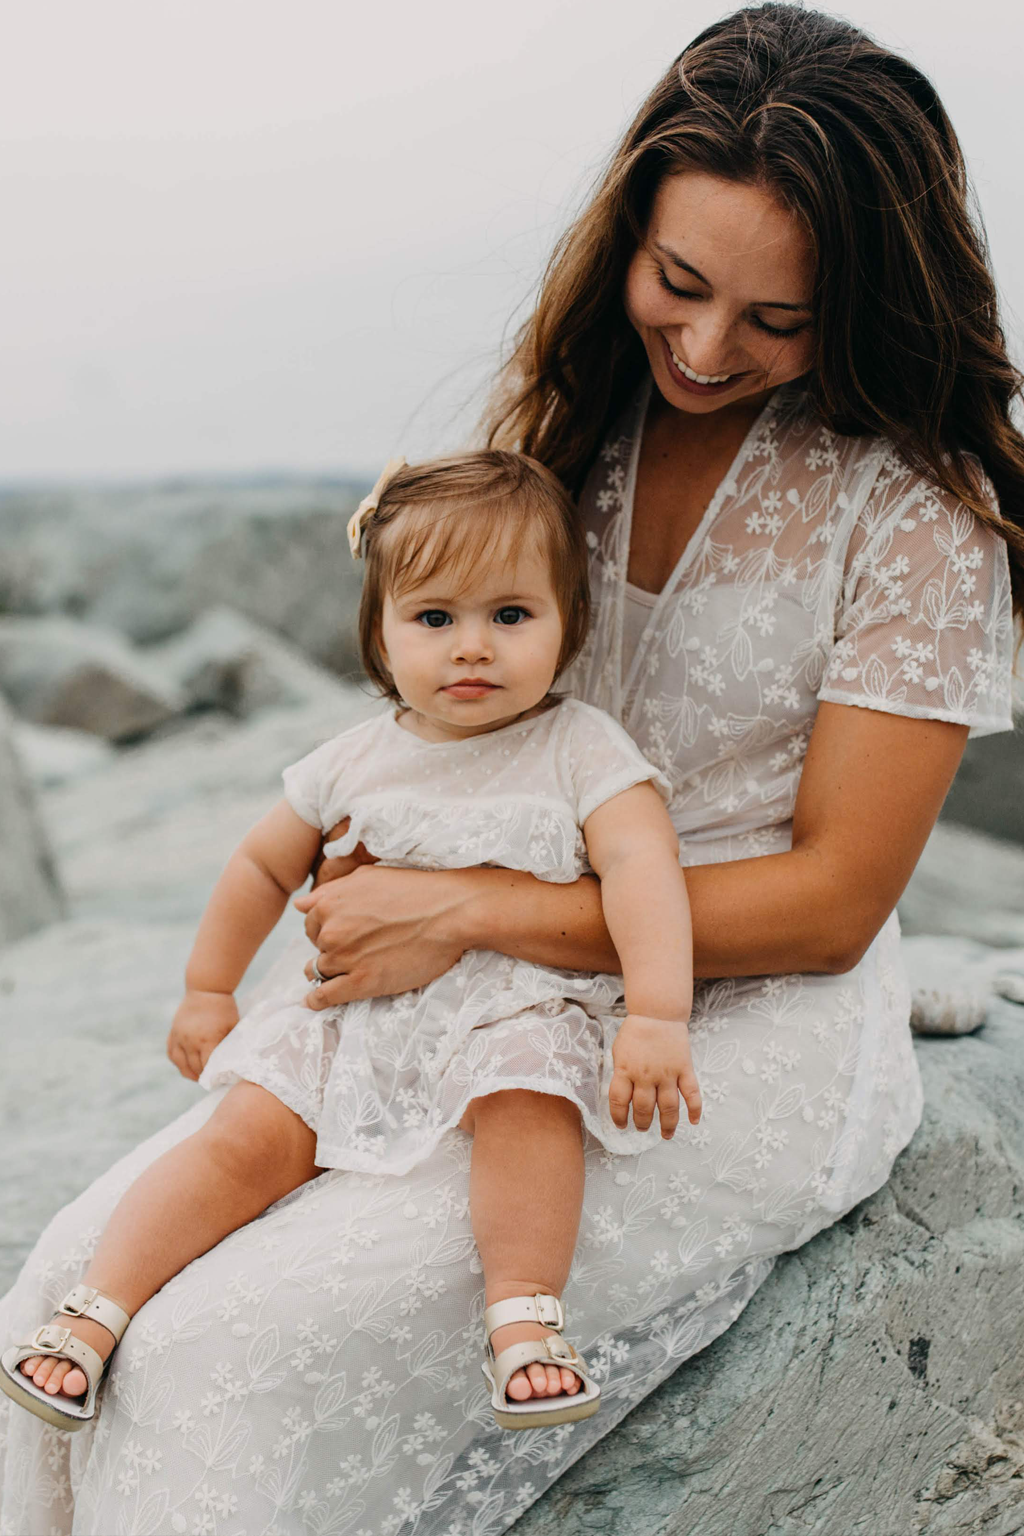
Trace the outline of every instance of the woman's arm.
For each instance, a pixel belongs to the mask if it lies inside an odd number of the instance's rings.
[[[817,714],[797,796],[791,851],[686,870],[693,926],[696,977],[846,971],[856,964],[905,888],[954,776],[968,735],[964,726],[823,702]],[[555,967],[616,972],[621,968],[605,924],[598,882],[589,875],[571,885],[556,885],[513,870],[477,869],[433,873],[365,867],[299,899],[310,937],[322,947],[321,970],[335,978],[309,997],[313,1007],[417,987],[443,972],[467,948],[487,948]]]

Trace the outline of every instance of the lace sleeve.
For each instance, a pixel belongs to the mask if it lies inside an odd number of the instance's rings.
[[[959,502],[889,458],[850,540],[832,650],[818,699],[913,717],[938,719],[968,725],[975,736],[1013,728],[1011,686],[1013,632],[1008,557],[1005,542]]]
[[[667,804],[673,790],[668,779],[646,759],[630,735],[609,715],[596,707],[576,701],[570,738],[571,774],[576,803],[577,824],[582,827],[587,818],[602,804],[635,784],[651,780]]]

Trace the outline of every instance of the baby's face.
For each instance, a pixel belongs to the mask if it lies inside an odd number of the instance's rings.
[[[437,576],[396,598],[387,596],[382,617],[382,635],[385,658],[402,698],[417,714],[426,739],[454,740],[500,728],[541,702],[552,684],[561,648],[563,627],[547,558],[535,549],[524,549],[510,562],[498,560],[482,569],[468,588],[459,592],[460,581],[453,575]]]

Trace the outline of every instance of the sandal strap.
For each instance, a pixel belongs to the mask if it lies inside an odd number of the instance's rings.
[[[92,1319],[107,1329],[113,1336],[116,1344],[120,1341],[131,1319],[130,1315],[111,1298],[94,1288],[79,1284],[69,1291],[59,1306],[58,1312],[73,1316]]]
[[[520,1296],[497,1302],[486,1309],[484,1315],[484,1324],[488,1338],[497,1328],[508,1324],[522,1322],[536,1322],[560,1332],[565,1326],[564,1312],[560,1299],[548,1293],[538,1293],[533,1296]]]
[[[492,1370],[496,1390],[500,1401],[505,1402],[507,1384],[514,1372],[533,1363],[566,1366],[576,1372],[585,1384],[588,1380],[585,1362],[572,1345],[560,1337],[553,1335],[541,1340],[529,1341],[509,1346],[494,1359]]]
[[[70,1329],[58,1327],[52,1323],[40,1326],[33,1335],[19,1344],[15,1365],[35,1356],[54,1357],[70,1360],[82,1369],[88,1380],[90,1390],[99,1382],[106,1363],[94,1349],[71,1333]]]

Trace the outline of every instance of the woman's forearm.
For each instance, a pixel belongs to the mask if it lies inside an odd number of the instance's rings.
[[[819,855],[808,849],[685,870],[692,917],[695,977],[843,971],[855,963],[857,946],[841,923],[829,920],[828,879]],[[604,920],[599,882],[589,875],[568,886],[541,881],[526,873],[496,869],[474,869],[458,872],[467,882],[461,920],[466,948],[486,948],[547,966],[621,973],[621,965]]]

